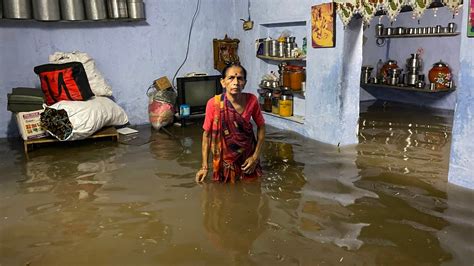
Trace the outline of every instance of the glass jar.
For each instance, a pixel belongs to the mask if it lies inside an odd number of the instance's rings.
[[[288,66],[285,66],[282,70],[282,86],[286,87],[290,87],[291,83],[290,85],[290,71]]]
[[[265,94],[264,101],[263,110],[266,112],[272,112],[272,93],[271,91],[267,91]]]
[[[302,82],[305,81],[305,69],[302,67],[296,66],[292,66],[294,67],[290,68],[290,75],[289,73],[290,79],[290,88],[295,91],[300,91],[302,88]]]
[[[279,114],[279,102],[281,94],[281,90],[279,89],[274,89],[272,95],[272,113],[277,114]]]
[[[289,94],[282,94],[279,101],[279,115],[283,117],[289,117],[293,115],[293,96]]]
[[[441,61],[440,61],[436,63],[435,63],[429,72],[429,78],[430,82],[434,84],[436,90],[442,90],[449,89],[451,84],[452,76],[451,72],[447,64],[446,64]]]

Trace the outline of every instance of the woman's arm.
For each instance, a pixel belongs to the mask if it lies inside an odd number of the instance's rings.
[[[250,173],[254,172],[256,166],[259,158],[264,141],[265,137],[265,126],[263,123],[262,125],[257,127],[257,142],[254,153],[250,157],[246,159],[242,166],[242,170],[246,173]]]
[[[209,153],[210,145],[210,140],[209,133],[210,132],[204,131],[202,137],[202,166],[198,172],[196,174],[196,182],[203,182],[208,173],[209,169],[208,162]]]

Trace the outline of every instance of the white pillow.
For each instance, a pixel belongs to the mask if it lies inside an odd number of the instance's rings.
[[[86,101],[61,101],[46,107],[58,110],[63,109],[67,112],[68,116],[73,128],[72,133],[64,139],[62,139],[48,131],[52,135],[61,140],[69,141],[74,140],[84,139],[90,136],[105,126],[120,126],[128,123],[128,116],[122,108],[110,99],[106,97],[93,97]]]

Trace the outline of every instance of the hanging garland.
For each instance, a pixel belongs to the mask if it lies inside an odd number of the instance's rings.
[[[379,4],[378,0],[369,0],[365,1],[362,1],[360,10],[359,11],[362,17],[364,24],[366,25],[370,24],[370,22],[374,16],[377,10],[377,7]]]
[[[347,26],[354,15],[360,14],[365,24],[369,24],[378,10],[382,10],[386,12],[390,21],[394,21],[400,12],[403,6],[410,6],[413,10],[413,18],[419,18],[423,15],[425,11],[430,5],[433,0],[348,0],[343,2],[339,1],[335,2],[337,12],[344,26]],[[442,3],[456,15],[457,15],[463,0],[442,0]]]
[[[446,7],[452,11],[454,15],[457,15],[459,12],[459,8],[462,4],[462,0],[442,0],[442,2]]]
[[[345,2],[337,3],[337,12],[342,21],[344,26],[347,26],[355,13],[356,8],[357,4],[355,0]]]
[[[386,9],[387,15],[390,20],[390,21],[394,21],[400,12],[402,7],[404,4],[404,0],[389,0],[387,1],[386,2]],[[423,1],[425,0],[420,0]]]
[[[413,11],[413,17],[418,18],[420,18],[431,3],[431,0],[415,0],[413,6],[412,5]]]

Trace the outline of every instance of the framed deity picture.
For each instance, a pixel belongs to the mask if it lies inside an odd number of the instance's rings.
[[[468,20],[467,27],[468,25],[467,32],[467,37],[474,37],[474,0],[468,0],[469,2],[468,13],[469,11]]]
[[[333,2],[312,6],[311,9],[311,24],[312,32],[311,30],[312,46],[314,48],[330,48],[335,47],[335,4]]]
[[[231,39],[226,34],[224,39],[213,39],[214,66],[215,70],[222,71],[225,66],[230,63],[235,63],[239,62],[238,49],[238,45],[240,41],[237,39]]]

